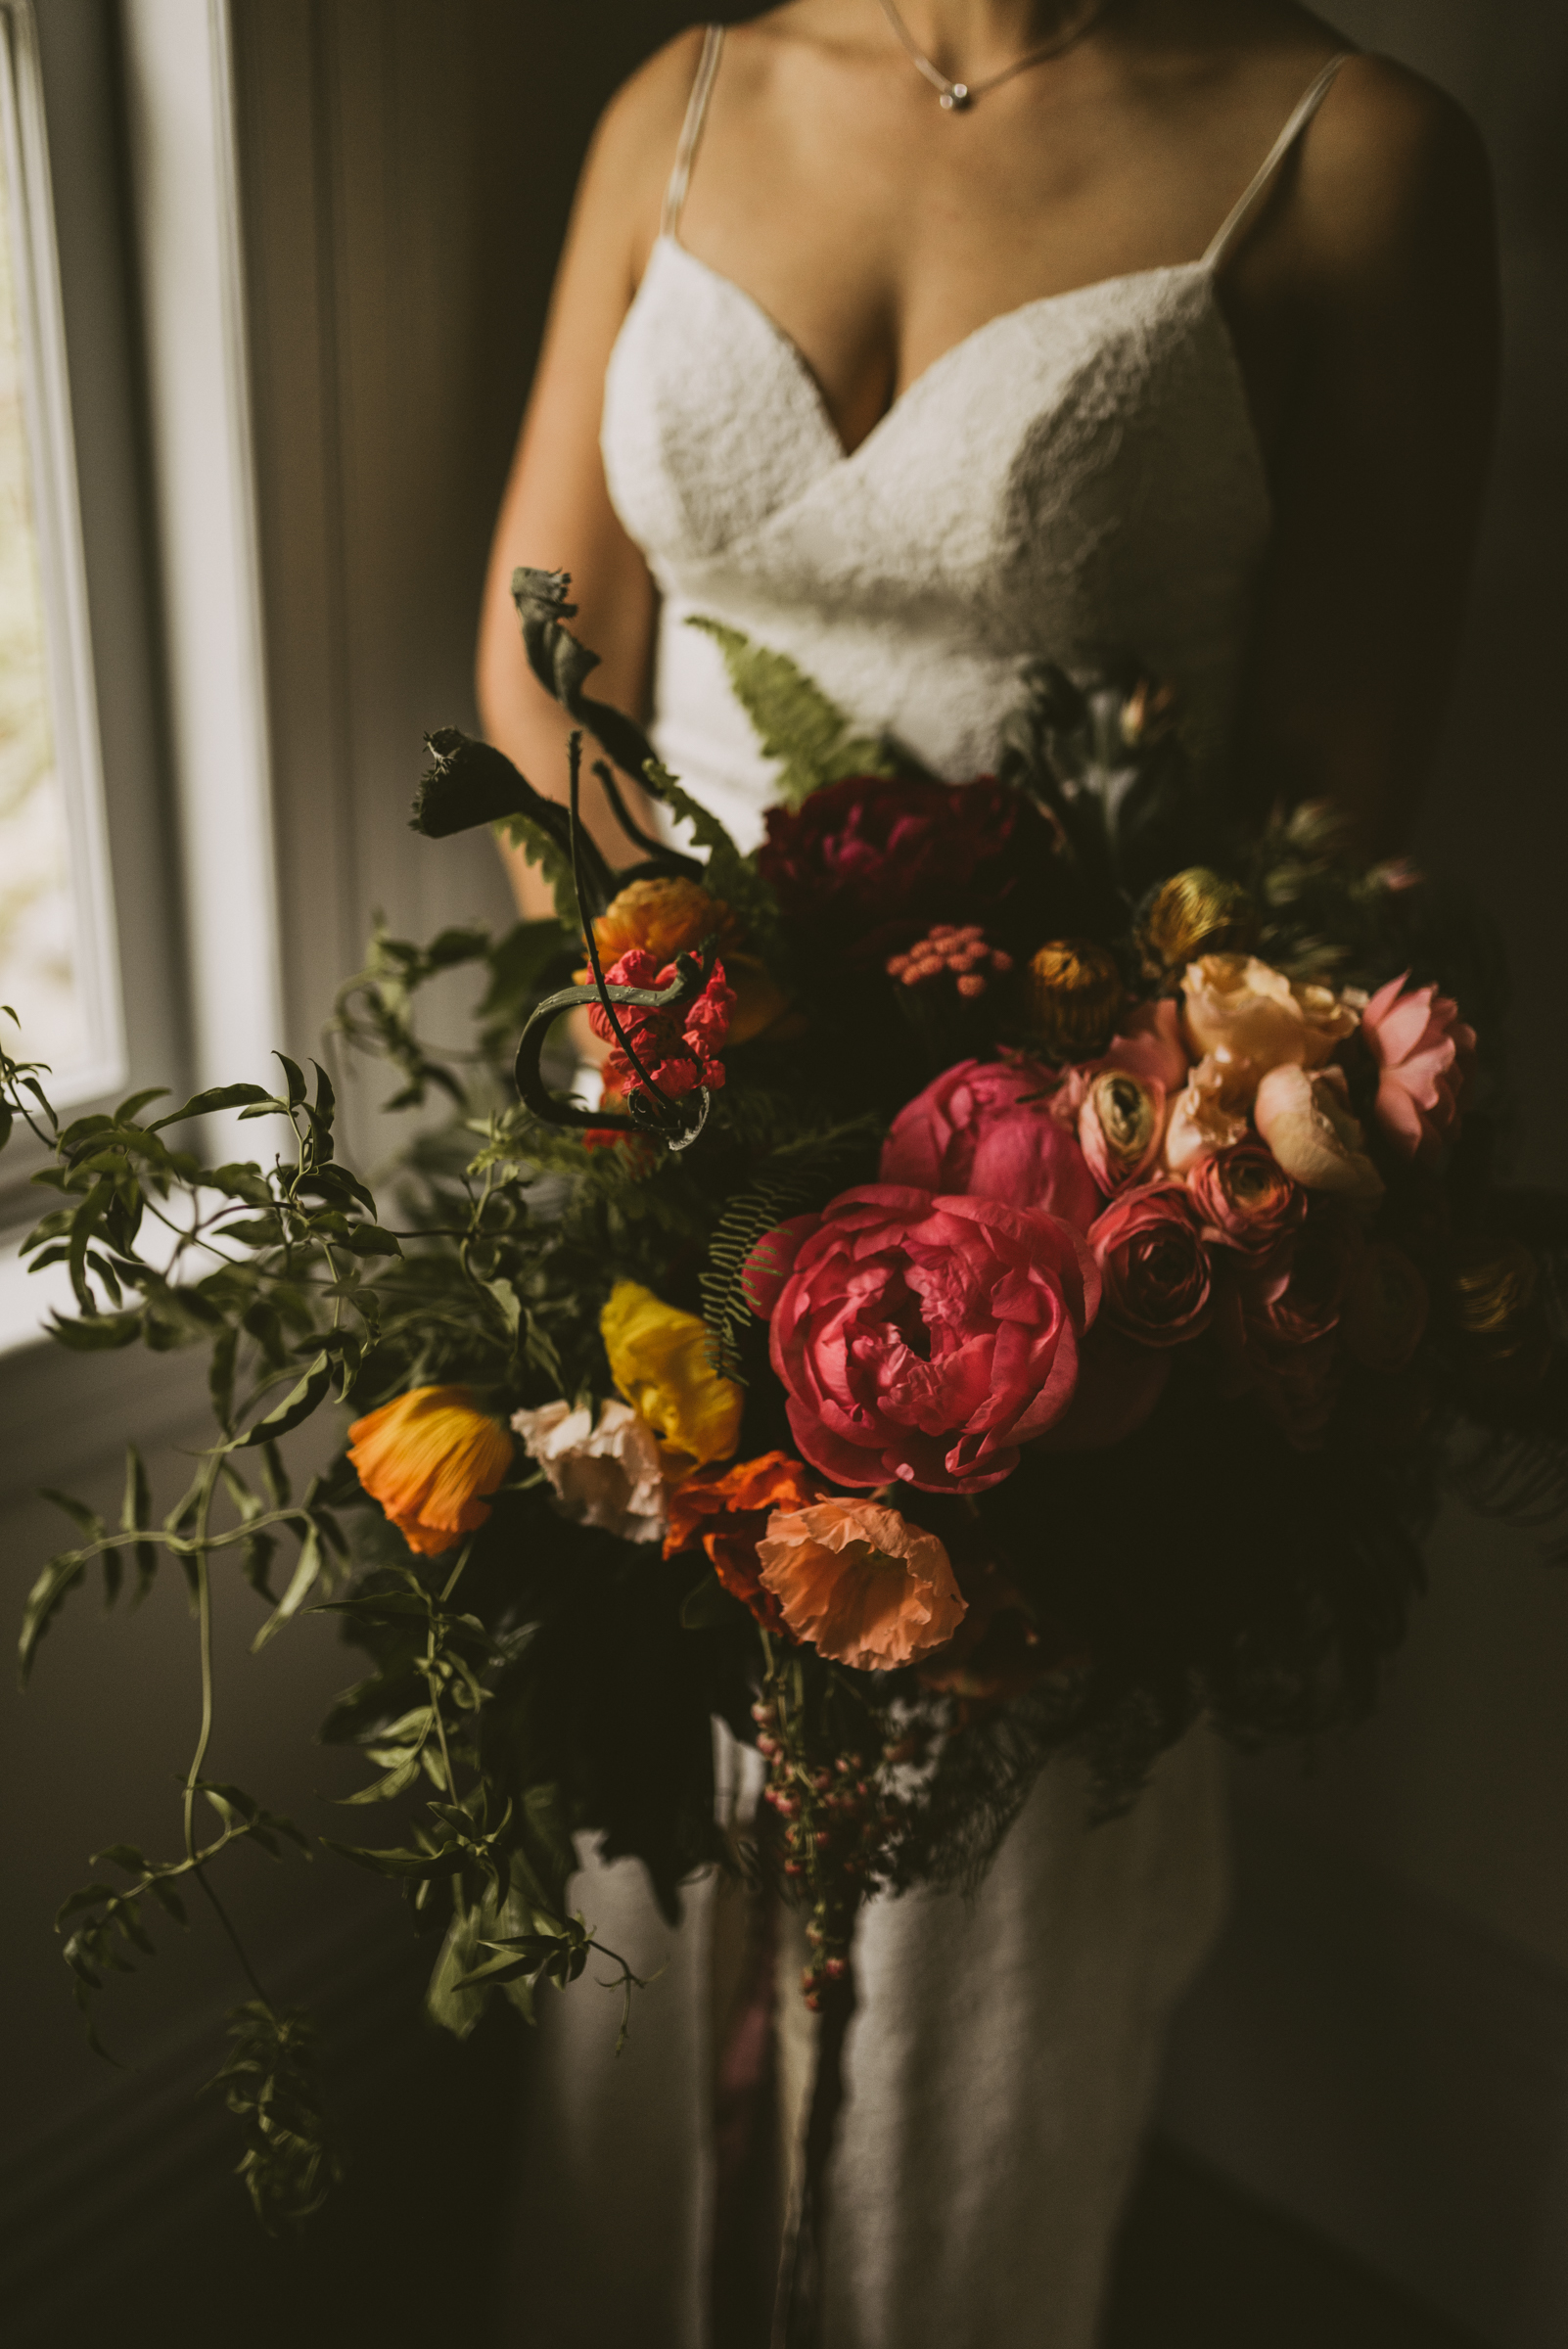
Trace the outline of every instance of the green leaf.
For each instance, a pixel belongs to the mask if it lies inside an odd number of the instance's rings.
[[[274,1097],[263,1087],[254,1084],[242,1083],[209,1088],[192,1097],[177,1110],[158,1120],[146,1129],[151,1133],[187,1120],[235,1108],[256,1105],[274,1105]]]
[[[297,1064],[287,1055],[278,1052],[273,1055],[278,1059],[285,1073],[288,1095],[288,1105],[292,1109],[304,1103],[308,1095],[308,1089],[302,1073]]]
[[[464,1855],[459,1851],[448,1849],[438,1852],[417,1851],[398,1847],[369,1848],[349,1846],[324,1836],[322,1843],[340,1856],[371,1871],[392,1877],[412,1880],[437,1880],[458,1873],[464,1865]]]
[[[150,1482],[142,1458],[135,1445],[127,1445],[125,1480],[119,1530],[126,1533],[141,1533],[150,1530],[152,1521]],[[131,1553],[137,1577],[137,1599],[143,1597],[155,1580],[159,1561],[157,1547],[152,1542],[138,1542]]]
[[[788,806],[797,807],[821,785],[855,774],[895,775],[901,763],[888,738],[853,735],[849,718],[787,655],[754,643],[740,631],[709,617],[691,616],[686,623],[711,637],[720,647],[731,686],[753,724],[762,756],[782,762],[774,793]]]
[[[138,1117],[139,1113],[149,1102],[167,1095],[169,1087],[157,1086],[144,1089],[133,1094],[119,1104],[113,1113],[113,1123],[116,1126],[129,1125]]]
[[[222,1331],[214,1345],[208,1370],[208,1391],[215,1416],[225,1435],[233,1433],[233,1392],[240,1331],[238,1325],[230,1325]]]
[[[102,1539],[106,1530],[103,1518],[86,1504],[53,1488],[39,1488],[40,1497],[49,1500],[68,1514],[91,1542]]]
[[[680,1609],[679,1621],[683,1629],[696,1632],[729,1628],[749,1620],[746,1608],[720,1583],[715,1573],[710,1572],[689,1592]]]
[[[308,1369],[280,1405],[234,1441],[234,1450],[272,1442],[303,1423],[317,1408],[328,1393],[332,1377],[332,1366],[327,1355],[318,1355]]]
[[[306,1531],[293,1577],[272,1614],[256,1633],[252,1643],[252,1653],[258,1652],[298,1611],[321,1575],[323,1564],[321,1542],[315,1525],[311,1524]]]
[[[21,1682],[25,1686],[37,1646],[66,1596],[83,1575],[87,1561],[85,1552],[71,1551],[60,1554],[50,1561],[34,1583],[24,1606],[19,1647],[19,1671]]]

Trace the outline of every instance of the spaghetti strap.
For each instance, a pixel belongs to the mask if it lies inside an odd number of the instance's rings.
[[[674,241],[687,194],[690,176],[702,136],[709,104],[723,46],[724,26],[711,23],[706,28],[704,42],[675,157],[674,165],[666,191],[661,225],[662,235]]]
[[[1296,106],[1268,156],[1203,255],[1203,266],[1213,272],[1219,269],[1252,218],[1259,201],[1284,159],[1317,112],[1351,52],[1337,53],[1318,73]]]

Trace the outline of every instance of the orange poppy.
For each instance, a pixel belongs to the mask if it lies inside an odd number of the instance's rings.
[[[417,1387],[356,1421],[350,1429],[349,1458],[363,1486],[417,1552],[434,1556],[453,1547],[461,1536],[479,1528],[490,1513],[483,1497],[500,1486],[514,1457],[513,1438],[498,1421],[474,1407],[469,1388],[454,1385]]]

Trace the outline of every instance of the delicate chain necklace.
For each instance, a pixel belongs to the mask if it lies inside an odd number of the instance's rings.
[[[940,107],[948,112],[964,112],[978,100],[1022,73],[1066,52],[1086,34],[1103,14],[1109,0],[1094,0],[1086,15],[1070,31],[1031,51],[989,78],[974,84],[951,80],[916,46],[892,0],[881,0],[882,8],[898,40],[919,72],[938,91]]]

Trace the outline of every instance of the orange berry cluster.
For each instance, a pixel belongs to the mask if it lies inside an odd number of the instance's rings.
[[[983,928],[976,923],[963,926],[937,924],[908,951],[891,956],[885,966],[888,974],[909,988],[950,972],[955,978],[958,994],[972,999],[986,993],[990,977],[1006,975],[1013,967],[1013,958],[1004,951],[987,944]]]

